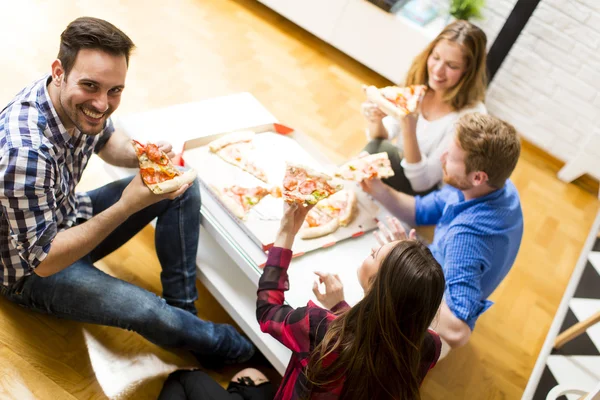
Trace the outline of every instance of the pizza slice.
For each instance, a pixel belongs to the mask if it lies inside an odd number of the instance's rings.
[[[339,167],[334,176],[347,180],[359,182],[365,180],[377,178],[381,179],[390,177],[394,175],[388,155],[386,152],[382,152],[361,157],[351,160]]]
[[[353,220],[356,215],[357,209],[357,198],[355,192],[352,190],[348,190],[344,189],[317,203],[316,208],[324,212],[333,218],[338,218],[340,226],[346,226]]]
[[[385,113],[394,117],[401,118],[408,114],[418,112],[422,100],[427,90],[427,86],[423,85],[414,85],[406,87],[389,86],[382,88],[377,88],[374,86],[368,86],[365,90],[368,100],[374,103]]]
[[[134,139],[132,142],[139,164],[141,176],[144,182],[150,189],[153,193],[158,194],[169,193],[175,191],[185,184],[188,184],[194,181],[197,175],[196,170],[192,169],[185,171],[181,171],[174,166],[167,154],[160,150],[156,144],[150,143],[144,145]]]
[[[334,232],[337,230],[340,224],[338,218],[332,216],[316,207],[309,211],[302,226],[297,235],[302,239],[310,239],[324,236]]]
[[[228,187],[218,188],[213,186],[212,188],[215,193],[223,204],[237,217],[241,219],[245,219],[246,215],[252,207],[256,206],[264,197],[270,194],[276,196],[278,192],[260,186],[254,187],[243,187],[236,185]]]
[[[268,183],[268,178],[264,170],[259,167],[252,158],[253,149],[252,140],[256,133],[249,131],[237,132],[229,134],[215,140],[208,145],[211,152],[216,154],[225,161],[249,173],[265,183]]]
[[[307,167],[287,162],[283,185],[283,197],[286,202],[295,202],[305,204],[315,204],[321,200],[326,198],[342,189],[344,185],[334,184],[331,182],[332,178],[325,174],[318,172]]]

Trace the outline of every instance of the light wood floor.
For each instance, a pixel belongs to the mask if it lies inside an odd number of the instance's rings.
[[[24,86],[50,70],[50,63],[57,54],[59,34],[72,19],[84,14],[107,19],[129,34],[138,47],[131,60],[126,90],[118,113],[124,114],[243,91],[250,91],[281,121],[306,132],[324,145],[338,161],[355,154],[366,144],[359,107],[363,97],[359,86],[364,82],[383,86],[387,81],[294,25],[255,1],[247,0],[191,0],[140,2],[120,0],[88,1],[36,1],[3,2],[0,49],[0,104],[5,104]],[[578,186],[565,184],[555,179],[556,165],[526,146],[513,179],[520,192],[525,216],[525,233],[522,247],[514,268],[492,297],[496,304],[480,319],[469,345],[453,353],[433,370],[423,386],[424,399],[515,399],[520,398],[599,205],[595,197]],[[159,349],[132,333],[111,328],[81,324],[30,313],[0,298],[0,398],[99,399],[105,398],[92,370],[82,334],[83,327],[122,351],[143,351],[155,353],[162,359],[183,364],[191,362],[187,355]],[[155,256],[151,229],[147,228],[128,244],[98,264],[101,269],[160,294],[159,267]],[[223,322],[231,320],[203,287],[199,286],[201,299],[198,303],[201,317]],[[146,381],[132,399],[155,399],[164,379],[157,378]],[[99,169],[93,168],[85,175],[85,188],[101,184],[106,178]],[[234,370],[213,373],[223,384]],[[201,128],[202,121],[195,121],[190,129]]]

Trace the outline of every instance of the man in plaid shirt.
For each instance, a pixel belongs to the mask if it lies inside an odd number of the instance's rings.
[[[128,36],[108,22],[93,18],[77,18],[62,34],[58,57],[52,64],[52,73],[23,89],[0,113],[0,295],[27,308],[64,318],[119,327],[136,331],[151,341],[162,346],[188,348],[201,360],[233,362],[251,358],[254,347],[230,325],[212,323],[197,318],[194,302],[197,298],[195,282],[200,216],[200,197],[198,185],[186,185],[172,194],[155,195],[145,185],[139,175],[115,182],[88,193],[75,193],[75,188],[93,151],[110,164],[126,167],[137,167],[137,158],[128,137],[114,128],[110,116],[118,108],[124,87],[130,52],[134,46]],[[122,245],[157,216],[156,247],[162,270],[163,299],[138,287],[110,276],[95,268],[93,264]],[[160,148],[172,157],[171,145],[160,143]]]

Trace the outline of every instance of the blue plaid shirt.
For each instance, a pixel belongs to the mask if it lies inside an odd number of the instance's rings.
[[[465,201],[461,191],[449,185],[424,197],[416,196],[416,225],[436,225],[433,242],[430,246],[433,255],[443,268],[446,280],[445,301],[455,316],[467,323],[472,330],[478,317],[494,303],[487,299],[511,269],[519,249],[523,232],[523,217],[517,190],[511,181],[508,179],[504,187],[480,198]]]
[[[91,201],[87,194],[75,193],[75,189],[93,151],[99,152],[114,130],[110,119],[101,134],[92,136],[82,134],[78,131],[72,136],[68,134],[61,122],[48,94],[47,85],[51,78],[47,75],[21,91],[0,113],[0,281],[5,286],[13,284],[21,277],[30,274],[45,258],[57,233],[75,225],[77,218],[87,220],[93,216]]]

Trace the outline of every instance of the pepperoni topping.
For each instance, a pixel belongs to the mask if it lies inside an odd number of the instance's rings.
[[[169,160],[167,156],[159,149],[157,145],[149,143],[146,146],[145,150],[147,155],[149,159],[157,164],[162,165],[167,165]]]
[[[317,185],[315,181],[306,181],[302,183],[301,183],[298,189],[301,194],[306,195],[313,193],[316,189]]]
[[[314,227],[318,226],[317,220],[315,218],[313,214],[309,213],[306,217],[305,221],[308,223],[309,227]]]
[[[291,191],[295,189],[296,188],[298,184],[298,180],[296,178],[288,176],[286,176],[283,183],[283,187],[287,190]]]

